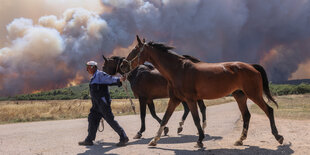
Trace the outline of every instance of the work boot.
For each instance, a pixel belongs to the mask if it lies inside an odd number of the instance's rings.
[[[85,146],[89,146],[93,145],[93,142],[91,141],[83,140],[85,141],[81,141],[77,144]]]
[[[129,141],[128,137],[125,138],[120,140],[120,142],[115,145],[119,147],[121,146],[125,146],[128,142]]]

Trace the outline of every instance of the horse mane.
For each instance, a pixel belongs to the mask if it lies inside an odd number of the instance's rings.
[[[111,59],[121,60],[125,59],[125,57],[117,56],[112,56]]]
[[[187,55],[183,55],[185,58],[190,60],[195,63],[202,62],[200,60],[192,56]]]
[[[156,43],[152,41],[147,43],[149,44],[148,45],[158,49],[162,51],[167,51],[167,52],[172,49],[173,49],[175,48],[162,43]]]
[[[148,45],[153,47],[157,49],[165,52],[170,53],[174,55],[176,55],[180,57],[182,57],[182,56],[186,59],[188,59],[194,63],[202,62],[200,60],[192,56],[186,55],[180,55],[172,51],[169,50],[174,49],[174,47],[169,46],[162,43],[156,43],[151,41],[151,42],[148,43]]]

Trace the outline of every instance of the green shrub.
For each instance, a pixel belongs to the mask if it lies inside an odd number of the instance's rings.
[[[60,100],[81,99],[90,99],[88,82],[80,85],[61,89],[57,89],[33,94],[27,94],[19,95],[12,97],[1,97],[0,100]],[[273,95],[279,95],[300,94],[310,93],[310,84],[303,83],[298,85],[284,84],[270,84],[270,89]],[[113,87],[109,87],[110,94],[112,99],[121,99],[128,98],[127,94],[123,88],[124,87],[111,86]],[[133,93],[128,82],[126,83],[128,90],[129,95],[131,98],[135,98],[134,97]]]
[[[52,90],[38,93],[30,94],[26,94],[18,95],[14,97],[10,98],[6,97],[0,98],[0,100],[49,100],[61,100],[80,99],[90,99],[88,82],[80,85],[61,89]],[[109,87],[112,100],[113,99],[117,99],[128,98],[126,93],[123,87],[111,86],[113,87]],[[133,94],[130,88],[130,86],[128,82],[127,81],[128,90],[131,97],[133,97]]]
[[[298,85],[282,84],[272,84],[270,85],[270,89],[272,93],[272,94],[280,96],[281,95],[297,94],[301,94],[310,93],[310,84],[302,83]]]

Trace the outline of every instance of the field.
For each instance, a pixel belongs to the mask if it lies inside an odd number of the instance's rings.
[[[63,100],[84,99],[90,99],[89,92],[88,83],[84,83],[79,85],[70,87],[40,92],[28,94],[22,94],[14,96],[6,97],[1,97],[0,95],[0,101],[11,100]],[[298,82],[298,81],[291,81],[291,83],[296,82],[294,83],[296,84],[270,84],[270,89],[272,94],[277,96],[295,94],[301,94],[310,93],[310,84],[301,82],[310,82],[308,81],[299,81],[300,83],[295,83]],[[111,86],[109,89],[111,96],[112,99],[125,99],[128,97],[127,94],[123,88],[124,87]],[[129,82],[128,81],[124,83],[123,84],[128,87],[128,92],[131,97],[133,97],[133,94],[131,90]]]
[[[277,107],[271,102],[268,104],[273,107],[274,111],[275,117],[278,117],[290,119],[295,119],[299,120],[310,119],[310,94],[303,94],[301,95],[291,95],[279,96],[275,96],[275,98],[278,104],[279,104],[279,108],[277,110]],[[265,115],[261,109],[256,105],[253,105],[251,108],[251,112],[252,112]]]
[[[24,101],[0,101],[0,124],[8,123],[33,121],[50,120],[66,119],[81,118],[87,117],[91,104],[91,100],[58,100]],[[111,104],[113,113],[116,115],[123,115],[134,114],[128,99],[113,99]],[[156,110],[156,112],[164,112],[167,106],[168,99],[158,99],[154,101]],[[234,101],[232,97],[225,97],[219,99],[206,101],[205,103],[207,106],[229,102]],[[136,112],[139,113],[139,105],[137,99],[133,99],[136,108]],[[184,110],[180,103],[176,110]]]
[[[73,100],[46,100],[24,101],[0,101],[0,124],[19,122],[39,121],[44,120],[53,120],[66,119],[83,118],[87,117],[91,104],[91,100],[81,100],[75,99]],[[277,96],[275,97],[279,105],[278,110],[273,103],[268,103],[274,108],[276,117],[302,120],[303,119],[310,119],[310,94],[305,94],[301,95],[295,95]],[[112,99],[112,110],[115,115],[123,115],[134,114],[128,99]],[[232,96],[226,97],[214,100],[205,100],[206,107],[207,106],[231,102],[235,102]],[[166,110],[168,99],[158,99],[154,100],[156,112],[163,112]],[[260,114],[264,114],[262,110],[260,109],[254,104],[249,111]],[[139,115],[139,105],[137,99],[133,99],[136,108],[135,109]],[[178,111],[183,110],[183,106],[179,105],[176,109]],[[147,111],[149,113],[148,108]]]

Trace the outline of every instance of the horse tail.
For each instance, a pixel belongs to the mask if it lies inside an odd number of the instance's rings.
[[[262,78],[263,90],[269,102],[271,100],[277,107],[278,109],[278,105],[274,98],[272,96],[269,88],[269,84],[266,72],[264,68],[260,65],[256,64],[252,64],[252,65],[256,70],[260,72]]]

